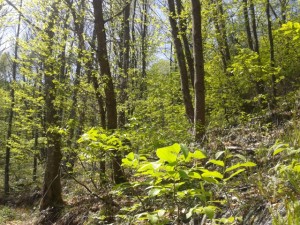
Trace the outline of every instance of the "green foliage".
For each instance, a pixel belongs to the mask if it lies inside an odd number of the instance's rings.
[[[0,224],[5,224],[10,221],[13,220],[17,219],[19,217],[15,211],[15,210],[9,207],[3,206],[5,207],[0,207]]]
[[[226,204],[226,200],[220,200],[218,195],[213,190],[224,185],[247,168],[255,166],[253,162],[237,163],[232,165],[221,160],[207,160],[207,156],[200,150],[190,151],[186,145],[174,144],[170,146],[157,149],[156,154],[158,160],[154,161],[150,161],[144,156],[130,152],[123,160],[123,167],[128,168],[134,171],[135,181],[130,182],[129,187],[127,186],[128,191],[135,193],[132,197],[136,198],[136,202],[130,206],[122,209],[119,217],[124,219],[142,223],[147,221],[151,224],[164,224],[170,221],[186,222],[194,218],[204,214],[210,221],[232,223],[237,219],[233,217],[227,218],[216,218],[216,213],[221,211],[220,205]]]
[[[138,98],[137,88],[129,91],[129,104],[133,111],[126,126],[127,130],[126,131],[130,137],[134,148],[146,153],[150,152],[153,148],[157,148],[171,144],[175,142],[181,142],[186,143],[193,139],[189,130],[191,126],[186,117],[180,87],[180,76],[178,72],[169,72],[169,62],[165,60],[161,60],[151,66],[151,70],[148,71],[146,80],[147,88],[143,93],[144,98]]]
[[[300,193],[300,156],[299,158],[300,149],[296,149],[288,144],[278,141],[268,150],[268,157],[273,157],[272,161],[277,163],[270,165],[272,165],[270,169],[264,172],[264,179],[257,183],[263,182],[257,186],[259,186],[261,193],[264,197],[273,203],[269,209],[272,215],[273,224],[278,225],[288,224],[290,225],[295,224],[299,224],[300,220],[299,208],[299,204],[298,197]]]

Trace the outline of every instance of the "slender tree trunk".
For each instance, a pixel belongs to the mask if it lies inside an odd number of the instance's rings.
[[[127,4],[124,11],[123,16],[123,41],[122,45],[124,52],[122,60],[122,69],[123,73],[121,77],[120,86],[120,104],[123,105],[123,109],[119,112],[119,126],[120,128],[124,128],[126,121],[125,104],[128,98],[127,91],[128,73],[130,61],[130,25],[129,21],[130,15],[130,4]]]
[[[73,84],[72,106],[70,112],[70,120],[73,120],[73,124],[71,126],[69,131],[70,135],[68,141],[68,145],[71,150],[66,156],[67,162],[71,166],[67,167],[68,172],[72,173],[75,163],[77,154],[74,150],[77,146],[76,141],[79,137],[78,127],[80,126],[77,121],[79,118],[77,107],[78,109],[78,90],[79,88],[82,65],[83,55],[83,51],[85,50],[84,33],[84,17],[85,7],[85,1],[81,0],[78,7],[77,12],[73,4],[70,0],[66,0],[66,1],[71,12],[73,17],[75,28],[75,33],[77,37],[78,45],[78,50],[76,66],[75,73],[74,86]]]
[[[253,0],[249,0],[250,4],[250,9],[251,19],[252,29],[254,40],[254,44],[253,49],[260,57],[259,41],[257,31],[256,18],[256,14],[254,5]],[[264,85],[263,81],[257,81],[256,84],[256,90],[257,94],[263,94],[264,92]],[[258,62],[260,65],[261,63],[261,61],[259,57]]]
[[[176,0],[177,9],[177,13],[179,17],[179,28],[181,37],[183,42],[184,50],[189,71],[192,87],[194,87],[194,60],[191,51],[189,42],[186,33],[187,35],[187,23],[186,19],[182,18],[182,14],[181,16],[183,10],[182,1],[180,0]]]
[[[95,19],[95,28],[97,39],[97,57],[99,64],[100,68],[100,72],[104,82],[105,82],[104,88],[105,96],[105,102],[107,113],[107,127],[109,130],[113,130],[117,129],[117,106],[115,94],[114,86],[110,69],[110,65],[108,60],[108,56],[106,43],[106,35],[104,23],[103,12],[103,0],[93,0],[94,13]],[[115,150],[114,155],[113,163],[114,181],[118,184],[124,182],[125,178],[121,166],[121,157]]]
[[[101,127],[105,129],[107,128],[106,121],[106,114],[103,97],[100,91],[100,87],[98,79],[95,73],[93,73],[94,67],[94,58],[95,60],[94,52],[92,51],[90,51],[89,59],[87,63],[86,64],[87,72],[88,82],[91,82],[94,88],[95,92],[95,96],[98,104],[99,110],[100,119],[101,123]],[[96,43],[95,45],[96,39],[96,33],[95,28],[93,32],[93,37],[91,41],[91,47],[94,49],[96,49]]]
[[[275,58],[274,47],[274,43],[272,29],[272,25],[270,13],[270,1],[268,0],[266,0],[266,12],[267,20],[268,34],[270,49],[269,51],[270,55],[270,65],[271,67],[275,67]],[[272,76],[272,96],[271,109],[274,109],[276,104],[276,94],[277,96],[276,89],[276,79],[274,73]]]
[[[190,121],[193,122],[194,120],[194,111],[193,107],[189,88],[188,73],[186,65],[185,57],[182,44],[179,37],[179,31],[175,17],[176,14],[174,0],[168,0],[169,10],[170,12],[169,19],[171,27],[171,31],[175,49],[177,57],[181,78],[181,85],[186,114]]]
[[[286,16],[287,10],[287,6],[289,2],[289,0],[280,0],[281,17],[281,22],[282,24],[286,23]]]
[[[57,6],[58,2],[56,0],[52,6],[48,26],[46,32],[47,36],[43,42],[47,44],[47,55],[50,57],[45,59],[45,73],[44,77],[45,91],[45,99],[46,113],[45,117],[46,129],[47,145],[46,149],[47,153],[46,165],[42,195],[43,197],[40,206],[40,211],[49,208],[47,207],[59,208],[63,205],[61,184],[60,179],[60,165],[62,157],[61,148],[61,136],[56,128],[60,126],[60,122],[59,115],[60,109],[55,106],[54,102],[56,98],[56,94],[54,90],[56,89],[55,84],[58,78],[59,78],[54,60],[52,59],[55,34],[53,30],[59,12]]]
[[[216,31],[216,38],[218,45],[219,51],[221,55],[223,66],[225,73],[228,66],[228,62],[230,61],[230,57],[229,46],[227,40],[227,34],[225,24],[224,14],[223,10],[222,1],[216,1],[212,0],[212,3],[215,9],[214,10],[214,14],[213,19]]]
[[[201,5],[199,0],[191,0],[192,4],[192,10],[193,32],[193,38],[194,54],[195,76],[195,111],[194,124],[195,140],[199,142],[202,141],[205,134],[205,95],[204,72],[204,62],[203,47],[202,32],[201,28],[202,24],[201,15]]]
[[[4,177],[4,191],[6,195],[9,195],[10,189],[10,165],[11,149],[9,141],[10,141],[12,135],[13,123],[14,112],[15,102],[15,89],[14,85],[16,81],[17,69],[17,65],[19,46],[19,41],[18,41],[20,34],[21,18],[21,14],[19,14],[19,16],[17,28],[16,39],[14,53],[14,60],[12,66],[12,78],[10,88],[10,92],[11,104],[9,112],[8,122],[8,126],[6,138],[7,143],[6,146],[5,168]],[[20,2],[20,9],[22,6],[22,0]]]
[[[248,11],[248,7],[247,0],[243,0],[243,8],[244,20],[246,32],[248,44],[248,46],[251,50],[255,50],[253,48],[253,40],[252,40],[250,24]]]
[[[33,135],[34,137],[34,151],[33,166],[33,181],[35,182],[37,178],[37,174],[38,158],[38,152],[37,154],[38,150],[38,128],[35,128]]]
[[[145,97],[145,93],[147,89],[146,82],[147,71],[146,73],[147,66],[147,62],[148,46],[147,42],[148,28],[148,0],[142,0],[142,10],[141,17],[142,22],[141,26],[142,31],[141,36],[141,50],[142,70],[142,77],[141,92],[141,96],[142,98]]]
[[[257,31],[256,18],[255,8],[254,5],[253,0],[249,0],[250,2],[250,11],[251,17],[252,29],[254,40],[254,51],[259,54],[260,54],[259,47],[259,43]]]

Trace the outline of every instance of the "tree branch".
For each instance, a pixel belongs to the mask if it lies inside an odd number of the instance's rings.
[[[5,0],[7,3],[9,5],[16,10],[23,19],[23,20],[34,28],[39,31],[41,31],[41,29],[33,24],[27,17],[26,19],[26,16],[22,13],[20,9],[19,9],[9,0]]]
[[[109,18],[105,20],[104,19],[104,23],[106,23],[112,20],[116,17],[120,16],[125,10],[127,6],[131,4],[131,0],[128,2],[129,3],[125,5],[121,11]]]

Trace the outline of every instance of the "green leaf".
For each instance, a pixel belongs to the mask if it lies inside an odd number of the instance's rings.
[[[220,158],[220,156],[221,156],[226,152],[224,151],[220,151],[215,154],[216,159]]]
[[[138,172],[142,172],[150,170],[154,170],[153,165],[151,163],[147,163],[143,165],[138,169]]]
[[[209,219],[213,219],[213,218],[215,214],[216,207],[212,206],[207,206],[209,207],[204,207],[203,212],[208,218]]]
[[[186,171],[182,170],[179,170],[179,174],[182,179],[188,179],[189,177]]]
[[[131,152],[125,157],[129,160],[134,160],[134,154],[135,153]]]
[[[158,218],[159,217],[163,217],[166,212],[166,210],[161,210],[163,209],[157,211]]]
[[[195,172],[189,172],[188,175],[190,178],[199,179],[201,179],[201,175],[199,173]]]
[[[176,143],[177,144],[175,144],[171,146],[166,147],[157,149],[156,154],[158,158],[162,161],[165,161],[171,163],[176,162],[178,154],[179,154],[180,150],[180,145]]]
[[[274,156],[287,149],[289,146],[288,144],[280,143],[281,142],[277,142],[270,148],[273,149],[273,156]]]
[[[218,178],[223,179],[223,175],[217,171],[206,171],[200,175],[203,177],[207,177]]]
[[[256,164],[252,162],[247,162],[240,164],[244,167],[253,167],[257,165],[258,164]]]
[[[149,196],[153,197],[158,195],[161,191],[161,189],[156,188],[152,188],[148,193]]]
[[[154,224],[156,224],[157,223],[159,219],[157,215],[148,214],[147,216],[150,222]]]
[[[242,168],[244,169],[240,169],[235,172],[228,177],[229,178],[224,179],[224,181],[226,181],[239,174],[246,170],[247,169]]]
[[[189,150],[187,146],[182,144],[179,146],[181,146],[181,150],[185,158],[185,160],[188,156],[190,151]]]
[[[206,158],[205,154],[201,151],[200,150],[196,150],[192,155],[192,157],[198,159],[202,159]]]
[[[225,172],[229,172],[235,169],[242,167],[252,167],[256,166],[256,164],[252,162],[247,162],[245,163],[238,163],[226,169]]]
[[[220,160],[210,160],[207,162],[209,162],[216,165],[223,167],[225,166],[224,162]]]

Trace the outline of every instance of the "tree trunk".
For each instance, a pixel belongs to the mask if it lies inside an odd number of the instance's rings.
[[[147,73],[146,74],[147,61],[148,43],[147,45],[148,26],[148,0],[143,0],[142,3],[142,11],[141,16],[142,24],[141,31],[142,29],[141,38],[141,51],[142,69],[142,77],[141,92],[141,96],[142,98],[145,97],[145,93],[147,89],[146,83],[146,79]]]
[[[99,113],[100,117],[101,125],[102,128],[106,129],[106,110],[105,112],[103,97],[100,91],[100,86],[98,80],[98,79],[95,73],[93,73],[94,65],[94,59],[95,57],[93,51],[90,51],[89,59],[86,65],[87,71],[88,82],[92,84],[95,91],[95,94],[99,109]],[[93,37],[91,41],[91,47],[94,49],[96,49],[96,45],[95,43],[96,39],[96,35],[95,28],[93,32]]]
[[[123,106],[121,111],[119,113],[119,126],[120,128],[124,128],[126,121],[125,104],[128,98],[127,92],[128,72],[130,60],[129,61],[130,53],[130,25],[129,21],[130,13],[130,4],[127,4],[124,11],[123,16],[123,41],[121,51],[124,50],[124,52],[122,60],[122,71],[123,73],[121,77],[120,86],[120,104]]]
[[[266,12],[267,20],[268,34],[270,49],[269,51],[270,55],[270,66],[273,67],[275,66],[275,58],[274,47],[274,43],[272,29],[272,25],[270,13],[270,1],[268,0],[266,0]],[[271,109],[274,109],[276,105],[276,82],[275,84],[276,79],[274,73],[272,76],[272,96]]]
[[[11,104],[9,112],[8,122],[8,126],[6,138],[6,143],[7,141],[6,148],[5,164],[4,181],[4,191],[6,195],[9,195],[10,189],[10,165],[11,149],[9,141],[10,141],[12,133],[13,121],[14,114],[15,98],[15,90],[14,83],[16,82],[17,68],[18,53],[19,47],[19,43],[18,41],[20,33],[21,19],[21,13],[19,13],[19,16],[17,28],[16,39],[14,53],[14,58],[12,66],[12,78],[10,88],[10,92]],[[20,2],[20,9],[22,6],[22,0]]]
[[[85,1],[83,0],[80,1],[78,10],[75,8],[73,4],[70,0],[66,0],[69,8],[72,14],[75,27],[75,33],[77,37],[78,45],[78,51],[76,64],[74,84],[73,87],[72,104],[70,112],[70,120],[74,120],[70,127],[69,133],[70,133],[68,140],[68,145],[71,151],[67,154],[66,158],[67,163],[71,166],[66,167],[67,171],[72,174],[75,163],[77,155],[74,150],[77,146],[77,140],[79,137],[78,126],[80,126],[77,121],[79,120],[78,109],[77,111],[78,105],[78,91],[80,83],[79,78],[80,80],[82,66],[83,56],[83,51],[85,50],[84,33],[84,18],[85,6]],[[81,12],[76,12],[76,10]]]
[[[95,28],[97,39],[97,57],[99,64],[100,68],[100,72],[104,82],[105,102],[107,113],[107,127],[109,130],[113,130],[117,129],[117,106],[114,88],[114,86],[110,69],[110,65],[108,60],[108,56],[106,43],[106,35],[104,23],[103,12],[103,0],[93,0],[94,13],[95,19]],[[125,178],[121,166],[121,157],[115,150],[114,155],[113,163],[114,181],[118,184],[124,182]]]
[[[246,32],[248,44],[248,46],[251,50],[255,50],[253,48],[253,40],[252,40],[250,24],[248,11],[248,7],[247,0],[243,0],[243,8],[244,20]]]
[[[205,132],[205,95],[204,72],[204,64],[203,45],[201,25],[202,25],[201,16],[201,5],[199,0],[191,0],[192,4],[192,10],[193,32],[193,40],[194,54],[195,76],[195,82],[194,86],[195,92],[195,110],[194,125],[195,139],[198,143],[203,140]]]
[[[45,91],[45,101],[46,113],[45,118],[47,145],[46,149],[47,153],[46,165],[42,195],[43,197],[41,201],[40,210],[46,209],[50,207],[57,208],[61,207],[63,205],[61,184],[60,179],[60,165],[62,157],[61,148],[61,136],[57,129],[60,125],[59,114],[60,110],[54,104],[56,96],[55,91],[55,83],[59,76],[56,73],[55,62],[51,57],[53,53],[54,42],[54,38],[55,34],[53,30],[58,14],[59,13],[57,7],[58,2],[54,2],[51,9],[48,26],[46,33],[47,36],[44,41],[47,45],[47,55],[50,57],[45,59],[45,73],[44,77]]]
[[[225,25],[224,12],[223,8],[222,1],[217,0],[217,1],[212,0],[212,3],[215,8],[214,13],[213,19],[216,31],[216,38],[221,56],[224,70],[226,72],[227,67],[231,57],[230,54],[229,47],[227,39],[227,34]]]
[[[188,39],[186,34],[187,32],[187,23],[186,19],[183,19],[181,15],[183,10],[182,1],[180,0],[176,0],[177,9],[177,13],[179,17],[179,26],[180,34],[183,42],[185,57],[186,55],[186,59],[189,70],[190,78],[192,86],[193,88],[194,86],[194,62],[190,47]]]
[[[181,85],[186,114],[189,120],[192,122],[194,121],[194,111],[191,98],[189,87],[188,75],[183,47],[179,37],[179,31],[175,17],[176,14],[174,0],[168,0],[169,10],[170,12],[169,19],[171,27],[171,31],[175,49],[177,57],[181,78]]]
[[[252,29],[254,40],[254,51],[259,54],[259,43],[257,31],[256,18],[255,8],[254,5],[253,0],[250,0],[250,11],[251,17]]]

